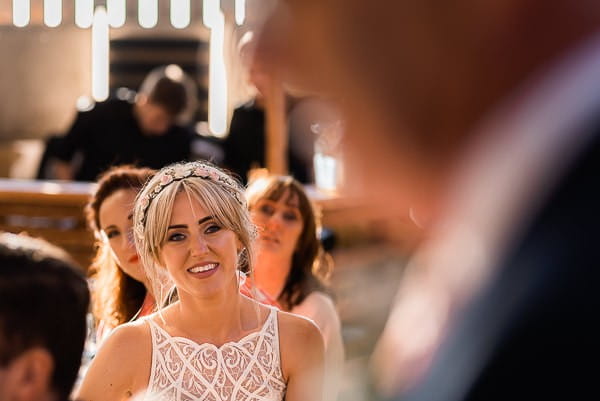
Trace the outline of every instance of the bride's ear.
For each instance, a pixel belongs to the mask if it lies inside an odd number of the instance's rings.
[[[241,255],[246,249],[244,245],[238,237],[236,235],[236,248],[238,257],[242,256]]]

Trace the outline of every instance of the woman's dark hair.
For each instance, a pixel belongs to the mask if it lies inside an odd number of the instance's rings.
[[[110,246],[102,239],[99,217],[99,210],[105,200],[119,190],[131,190],[139,192],[147,180],[153,176],[155,171],[148,168],[139,168],[132,166],[126,165],[112,168],[100,176],[97,188],[85,208],[86,219],[89,227],[94,233],[96,240],[96,255],[90,267],[90,277],[93,281],[92,292],[92,309],[96,322],[102,322],[109,327],[115,327],[132,319],[141,307],[147,292],[144,284],[127,275],[117,264],[110,250]]]
[[[265,176],[251,179],[246,193],[249,209],[253,208],[259,200],[266,199],[277,201],[288,191],[298,199],[298,209],[301,215],[303,229],[298,239],[298,243],[292,256],[291,268],[278,301],[288,310],[301,303],[311,292],[320,291],[332,295],[325,283],[332,266],[331,258],[323,249],[317,233],[320,228],[320,217],[301,184],[291,176]]]

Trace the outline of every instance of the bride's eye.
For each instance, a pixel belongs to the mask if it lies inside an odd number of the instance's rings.
[[[178,242],[183,240],[187,237],[184,234],[180,233],[172,233],[174,234],[170,234],[167,239],[171,242]]]
[[[205,232],[209,234],[217,232],[221,230],[221,226],[220,226],[216,224],[211,224],[206,228]]]

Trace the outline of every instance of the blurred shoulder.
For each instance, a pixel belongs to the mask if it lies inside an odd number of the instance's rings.
[[[90,99],[85,104],[78,105],[78,114],[79,118],[87,119],[93,121],[104,124],[115,119],[120,120],[118,121],[133,119],[133,104],[125,100],[111,98],[101,102],[96,102]],[[110,116],[110,120],[106,118]]]
[[[281,355],[281,365],[283,374],[287,380],[300,374],[308,368],[322,363],[325,351],[324,341],[319,329],[312,321],[304,317],[281,311],[278,311],[279,327],[279,344]]]
[[[283,345],[288,343],[297,345],[301,344],[318,343],[322,341],[319,328],[317,326],[313,321],[303,316],[281,311],[277,311],[278,316],[280,339],[280,343]]]
[[[321,330],[325,330],[329,326],[340,326],[340,320],[334,303],[331,297],[320,291],[314,291],[306,297],[302,303],[294,307],[290,312],[306,317],[316,323]]]
[[[94,102],[93,100],[91,105],[88,109],[91,111],[131,111],[133,107],[133,103],[127,100],[116,98],[112,98],[99,102]]]
[[[150,373],[152,348],[148,324],[142,321],[138,321],[122,325],[114,329],[102,344],[90,365],[80,387],[77,392],[76,398],[85,401],[109,401],[117,399],[124,399],[143,390],[147,385]]]
[[[121,350],[125,351],[129,354],[140,352],[144,352],[151,347],[151,338],[149,324],[146,319],[139,319],[139,320],[121,325],[113,329],[103,343],[101,347],[119,351]]]
[[[335,310],[335,306],[333,300],[330,296],[325,293],[321,291],[314,291],[309,294],[299,306],[314,306],[318,307],[331,309]]]

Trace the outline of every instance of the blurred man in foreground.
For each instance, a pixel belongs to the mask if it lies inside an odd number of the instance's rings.
[[[375,355],[376,380],[383,394],[410,400],[480,400],[527,398],[534,394],[537,399],[572,399],[597,389],[586,366],[596,366],[598,353],[599,257],[595,240],[600,222],[596,210],[599,198],[596,174],[599,162],[600,106],[600,7],[596,1],[545,0],[440,2],[428,0],[365,3],[357,0],[282,0],[266,24],[259,48],[260,56],[280,68],[287,83],[340,98],[346,121],[347,178],[362,195],[368,194],[391,218],[412,209],[424,225],[423,241],[401,285],[397,300]]]
[[[0,233],[0,401],[64,401],[68,399],[79,370],[86,333],[86,316],[89,300],[88,286],[85,279],[63,251],[42,240],[8,233]]]

